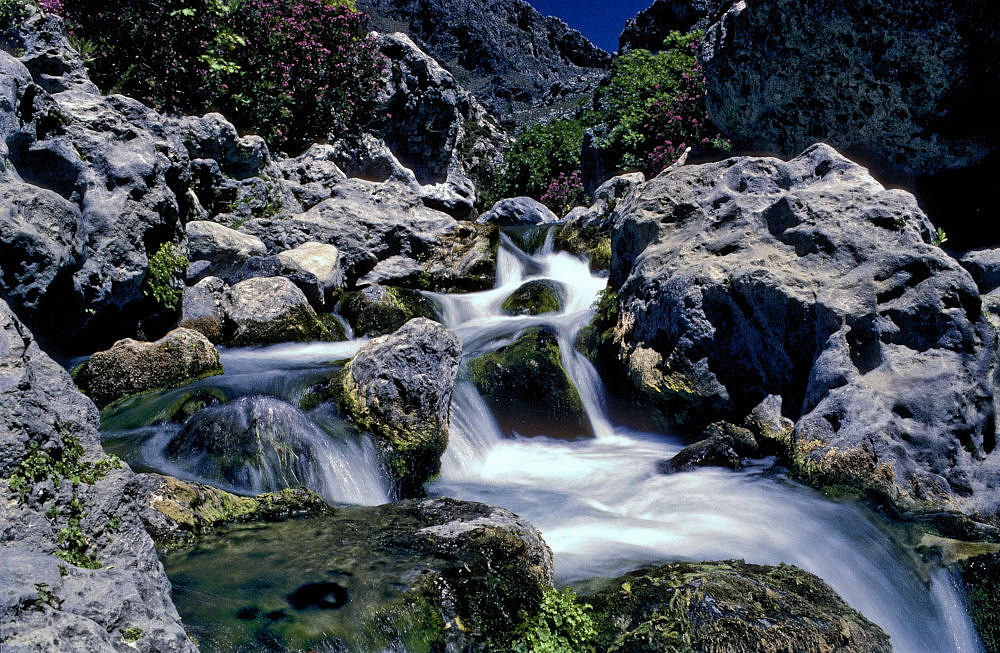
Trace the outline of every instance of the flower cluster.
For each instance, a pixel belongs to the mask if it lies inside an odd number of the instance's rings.
[[[539,200],[558,216],[563,216],[572,208],[586,203],[587,198],[583,183],[577,171],[568,174],[562,173],[550,182],[547,189]]]

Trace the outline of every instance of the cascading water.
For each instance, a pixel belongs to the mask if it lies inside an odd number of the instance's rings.
[[[494,344],[509,341],[527,326],[547,325],[557,333],[565,369],[579,390],[596,438],[571,441],[543,437],[506,439],[473,385],[461,385],[454,395],[449,449],[444,458],[441,478],[429,487],[431,493],[503,505],[531,521],[542,533],[554,553],[557,583],[570,584],[593,578],[616,576],[638,567],[671,561],[739,558],[762,564],[792,563],[820,576],[850,604],[888,632],[898,653],[981,651],[982,647],[947,573],[937,568],[927,576],[922,565],[876,525],[878,521],[856,504],[833,502],[789,480],[768,461],[739,472],[709,468],[672,475],[659,474],[656,464],[680,451],[682,443],[665,435],[644,433],[610,423],[605,406],[605,391],[592,365],[571,346],[606,281],[592,275],[585,264],[565,254],[543,253],[530,258],[506,240],[499,258],[497,287],[490,291],[459,296],[437,296],[449,327],[461,336],[467,355],[475,355]],[[524,281],[538,276],[561,281],[571,292],[562,312],[530,317],[511,317],[499,310],[500,303]]]

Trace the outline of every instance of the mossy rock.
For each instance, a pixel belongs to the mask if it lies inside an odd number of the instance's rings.
[[[467,365],[468,378],[474,383],[494,412],[502,429],[507,433],[516,432],[522,435],[545,435],[553,437],[576,438],[594,436],[581,398],[562,364],[558,340],[551,330],[542,327],[526,330],[514,342],[499,349],[470,360]]]
[[[358,291],[345,293],[339,305],[339,312],[352,326],[355,336],[375,336],[388,334],[394,332],[413,317],[424,317],[437,320],[437,312],[433,302],[417,290],[388,286],[370,286]]]
[[[568,294],[566,287],[560,282],[548,279],[539,279],[525,282],[502,303],[502,310],[509,315],[538,315],[546,313],[558,312],[563,310]]]
[[[582,226],[579,221],[571,221],[561,226],[556,228],[553,241],[556,248],[562,251],[566,251],[587,258],[591,270],[595,272],[609,270],[611,258],[611,237],[608,229],[601,229],[595,226],[587,227]]]
[[[737,469],[742,468],[744,459],[750,457],[758,457],[760,450],[752,433],[747,429],[725,422],[717,422],[710,425],[703,434],[704,439],[687,446],[670,459],[658,464],[658,469],[665,473],[671,473],[691,470],[697,467],[716,466]]]
[[[845,653],[890,653],[889,636],[848,605],[818,577],[790,565],[764,566],[735,561],[700,563],[679,563],[633,572],[606,584],[599,592],[579,598],[593,606],[593,619],[598,632],[597,650],[607,652],[651,653],[665,651],[711,653],[736,651],[820,653],[826,651]]]
[[[970,616],[977,629],[986,651],[1000,651],[1000,586],[1000,552],[975,557],[965,561],[959,567],[962,580],[966,590],[966,605]]]

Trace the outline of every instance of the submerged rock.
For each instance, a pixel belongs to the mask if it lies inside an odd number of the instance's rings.
[[[621,652],[681,650],[717,653],[739,651],[820,653],[824,651],[863,653],[890,653],[892,649],[888,635],[848,605],[818,577],[787,564],[771,567],[749,564],[739,561],[679,563],[633,572],[607,583],[605,589],[580,599],[591,604],[598,633],[597,649],[609,653]]]
[[[104,456],[98,437],[98,413],[92,402],[75,388],[69,374],[39,349],[32,335],[0,299],[0,426],[0,601],[0,647],[5,651],[77,650],[99,652],[123,651],[125,632],[138,633],[138,646],[143,650],[197,651],[186,635],[170,596],[170,586],[151,541],[138,517],[139,506],[132,491],[134,475],[124,464]]]
[[[559,344],[554,333],[546,328],[532,328],[521,334],[513,343],[472,359],[467,364],[469,378],[477,387],[497,417],[502,429],[509,434],[515,432],[525,436],[542,435],[571,438],[588,437],[593,435],[581,398],[562,364]]]
[[[815,484],[848,484],[910,506],[926,502],[995,519],[999,499],[1000,453],[996,449],[998,387],[997,332],[982,312],[980,294],[968,273],[932,241],[933,227],[907,192],[884,189],[863,169],[824,145],[816,145],[789,162],[766,158],[735,158],[712,164],[687,166],[665,173],[633,192],[615,212],[610,289],[619,293],[617,321],[607,343],[618,360],[637,389],[652,405],[694,430],[722,416],[736,424],[769,395],[781,395],[781,412],[796,423],[789,456],[806,479]]]
[[[531,280],[523,284],[502,303],[502,310],[509,315],[537,315],[545,313],[562,311],[568,296],[567,288],[562,283],[548,279]]]
[[[74,374],[77,385],[101,408],[122,398],[153,390],[169,388],[223,372],[218,351],[202,333],[185,328],[177,328],[156,342],[144,343],[129,339],[117,342],[111,349],[93,354]]]
[[[455,335],[444,327],[425,318],[414,318],[391,335],[379,337],[365,344],[348,364],[341,378],[343,403],[347,411],[360,426],[373,434],[387,472],[398,487],[399,497],[410,497],[421,494],[423,484],[440,471],[441,456],[447,446],[450,404],[462,355],[461,343]]]

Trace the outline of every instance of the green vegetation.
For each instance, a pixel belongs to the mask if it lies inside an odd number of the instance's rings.
[[[144,291],[147,296],[151,296],[161,305],[168,310],[173,310],[177,308],[184,291],[172,284],[175,274],[185,268],[189,262],[187,258],[181,255],[175,254],[171,243],[166,242],[150,257],[148,263],[149,274],[147,278],[148,290]]]
[[[572,590],[557,590],[553,588],[545,588],[541,604],[534,614],[521,613],[522,622],[515,631],[515,640],[511,643],[510,650],[515,653],[592,653],[595,649],[594,642],[597,636],[593,621],[589,613],[591,605],[578,602]]]
[[[10,30],[19,25],[27,17],[27,7],[24,0],[0,0],[0,39],[7,37]]]
[[[935,232],[932,238],[932,244],[938,247],[942,246],[948,239],[948,238],[945,232],[941,227],[937,227]]]
[[[143,634],[143,629],[136,627],[131,627],[124,631],[122,637],[124,642],[129,643],[133,643],[137,641],[141,638]]]

